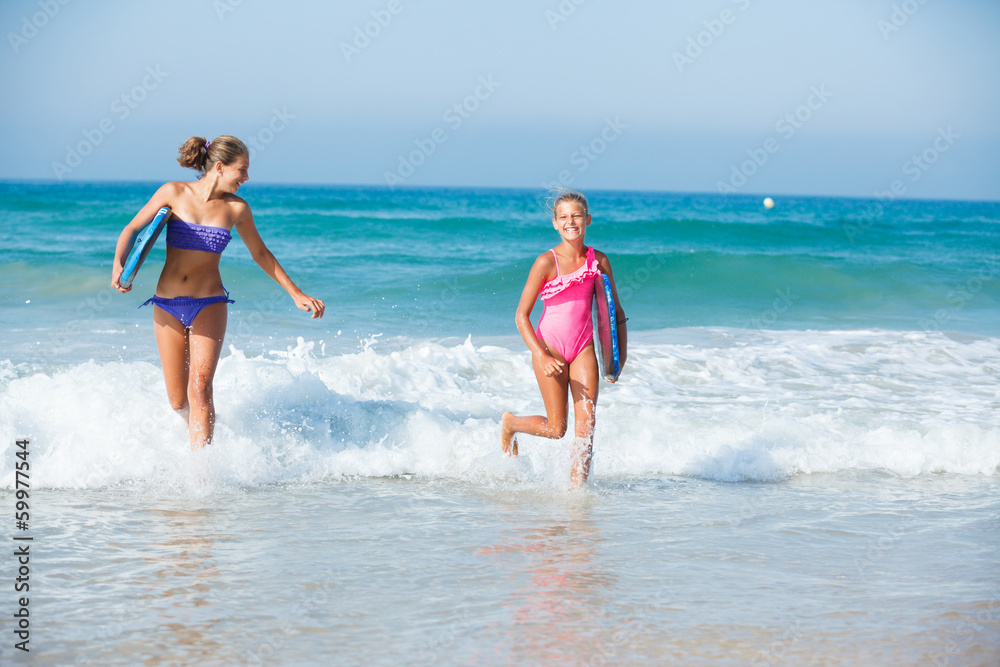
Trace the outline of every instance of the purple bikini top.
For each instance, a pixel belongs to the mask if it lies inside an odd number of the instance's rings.
[[[231,234],[229,230],[223,228],[191,223],[176,219],[169,219],[167,226],[167,246],[181,249],[196,250],[220,254],[224,251],[231,239]]]

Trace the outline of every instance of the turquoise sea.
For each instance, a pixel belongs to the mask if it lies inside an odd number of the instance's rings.
[[[0,508],[0,539],[31,535],[31,653],[15,650],[15,559],[0,557],[0,665],[262,665],[368,664],[998,665],[1000,657],[1000,203],[779,197],[769,211],[758,196],[592,191],[588,242],[609,255],[629,322],[630,355],[620,383],[600,387],[592,480],[584,489],[568,489],[568,442],[522,437],[519,460],[505,459],[499,449],[499,414],[543,411],[528,352],[514,328],[514,310],[533,258],[558,242],[538,190],[245,185],[242,190],[265,242],[304,291],[327,302],[326,318],[312,321],[256,266],[237,237],[222,258],[222,277],[232,297],[226,346],[216,379],[217,439],[207,452],[190,454],[184,426],[168,407],[152,333],[152,310],[135,308],[152,294],[164,254],[162,239],[126,296],[109,287],[116,237],[158,183],[0,183]],[[30,448],[30,528],[14,527],[17,440]]]

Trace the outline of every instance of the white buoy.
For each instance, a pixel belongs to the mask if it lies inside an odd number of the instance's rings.
[[[765,208],[769,209],[774,208],[775,204],[772,198],[768,197],[767,197],[763,200],[763,204]]]

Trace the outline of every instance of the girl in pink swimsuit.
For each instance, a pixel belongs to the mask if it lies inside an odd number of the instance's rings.
[[[585,245],[585,233],[592,220],[586,198],[578,192],[566,191],[558,196],[553,205],[553,226],[563,239],[560,244],[537,258],[530,272],[516,312],[516,321],[519,332],[532,353],[532,363],[546,409],[546,416],[517,416],[505,411],[502,418],[501,431],[503,452],[512,456],[518,456],[517,432],[554,439],[563,438],[567,429],[568,398],[571,392],[574,404],[575,436],[570,480],[577,485],[586,481],[590,471],[596,403],[598,395],[598,367],[593,345],[592,312],[596,277],[600,272],[610,277],[616,307],[619,335],[625,336],[625,316],[619,301],[609,260],[605,254]],[[538,297],[546,304],[536,331],[531,325],[530,315]]]

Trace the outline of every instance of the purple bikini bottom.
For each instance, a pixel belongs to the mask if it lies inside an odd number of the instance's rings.
[[[216,303],[236,303],[229,298],[229,294],[227,290],[225,296],[216,296],[200,298],[186,297],[165,298],[154,296],[139,306],[139,308],[152,303],[173,316],[187,328],[191,327],[196,317],[204,307]]]

